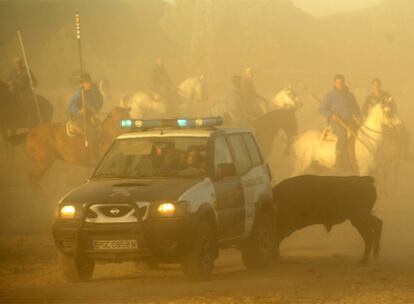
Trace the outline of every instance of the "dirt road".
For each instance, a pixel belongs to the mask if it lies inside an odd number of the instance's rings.
[[[30,236],[1,239],[0,283],[0,302],[39,303],[167,303],[410,303],[414,302],[414,261],[402,256],[386,257],[365,267],[357,263],[361,247],[357,236],[341,240],[340,235],[352,228],[345,225],[330,235],[326,236],[322,229],[315,227],[301,233],[287,242],[283,248],[284,259],[270,270],[249,272],[243,268],[239,253],[235,250],[223,251],[221,256],[217,261],[213,279],[208,282],[189,282],[182,279],[180,267],[171,265],[164,265],[158,270],[149,270],[143,265],[137,266],[133,263],[98,265],[92,281],[85,283],[67,283],[62,279],[57,266],[54,246],[49,236]],[[315,245],[315,236],[320,238],[320,242]]]

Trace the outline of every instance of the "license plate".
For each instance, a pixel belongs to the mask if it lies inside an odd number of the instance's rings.
[[[120,250],[137,249],[138,247],[137,240],[95,240],[94,239],[93,244],[94,249],[99,250]]]

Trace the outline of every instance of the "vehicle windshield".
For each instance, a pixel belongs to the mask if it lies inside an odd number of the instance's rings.
[[[207,138],[203,137],[147,137],[143,138],[124,139],[116,141],[96,170],[93,178],[136,178],[179,177],[188,178],[205,176],[206,172],[206,148]]]

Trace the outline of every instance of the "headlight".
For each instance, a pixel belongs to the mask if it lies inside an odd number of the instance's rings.
[[[174,204],[172,203],[163,203],[158,206],[158,211],[161,215],[166,216],[167,216],[175,214],[176,208]]]
[[[77,215],[77,211],[75,206],[73,205],[65,205],[60,208],[59,215],[60,219],[74,219]]]

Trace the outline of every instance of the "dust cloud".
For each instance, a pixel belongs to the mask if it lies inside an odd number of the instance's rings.
[[[105,102],[101,112],[105,114],[118,105],[124,94],[151,90],[151,72],[156,58],[163,57],[175,88],[189,76],[206,75],[209,106],[224,100],[231,90],[231,76],[243,74],[245,68],[253,69],[255,86],[259,94],[269,100],[291,83],[302,99],[303,105],[296,113],[300,133],[313,129],[322,130],[327,122],[318,111],[319,101],[333,87],[333,75],[340,73],[345,75],[349,87],[361,106],[370,92],[372,78],[380,78],[386,91],[391,92],[398,106],[398,114],[408,130],[414,130],[413,110],[414,36],[414,2],[410,0],[382,0],[354,8],[344,7],[345,12],[334,12],[322,4],[312,7],[309,1],[272,0],[229,1],[157,0],[125,1],[0,1],[0,79],[6,81],[12,66],[12,58],[21,56],[16,30],[22,33],[30,67],[39,82],[36,92],[48,98],[54,107],[53,121],[59,123],[68,120],[66,108],[76,86],[72,76],[79,70],[78,47],[75,37],[74,15],[77,10],[81,16],[81,35],[84,66],[95,82],[105,79],[110,85],[112,95]],[[414,300],[414,241],[411,233],[414,229],[414,166],[412,161],[401,161],[397,190],[385,195],[380,188],[375,213],[385,221],[380,260],[366,267],[355,265],[364,245],[350,223],[337,226],[328,235],[323,227],[313,226],[296,233],[282,244],[283,261],[265,273],[249,273],[244,270],[237,252],[231,250],[219,258],[213,281],[206,283],[190,283],[182,281],[178,267],[168,265],[157,272],[138,268],[129,263],[98,267],[95,282],[77,285],[65,283],[58,272],[51,230],[56,204],[62,196],[89,176],[91,169],[75,166],[58,161],[52,164],[36,186],[28,185],[27,175],[33,164],[27,156],[23,145],[10,145],[4,137],[0,143],[0,302],[138,302],[211,303],[269,303],[406,303]],[[289,157],[284,154],[285,143],[280,138],[275,141],[268,160],[275,184],[289,177],[292,169]],[[122,291],[122,296],[115,296],[114,290]],[[208,12],[203,14],[204,3]]]

